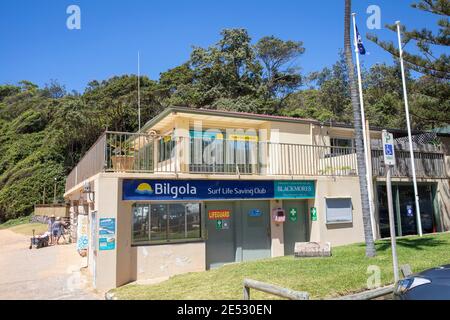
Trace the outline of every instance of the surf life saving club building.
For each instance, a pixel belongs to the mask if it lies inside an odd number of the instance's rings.
[[[67,177],[65,197],[69,203],[72,222],[78,225],[78,249],[87,251],[89,271],[93,277],[93,285],[100,289],[109,289],[137,280],[163,280],[176,274],[217,268],[225,264],[293,254],[296,242],[330,242],[334,246],[364,241],[361,203],[353,127],[341,124],[325,125],[314,120],[178,107],[171,107],[148,122],[139,133],[105,132],[91,148]],[[448,170],[450,137],[445,135],[433,136],[432,148],[422,148],[428,135],[416,134],[421,140],[416,153],[422,224],[425,233],[445,231],[450,227]],[[394,171],[393,186],[396,203],[396,226],[398,235],[416,234],[414,203],[408,158],[409,152],[401,149],[405,132],[393,130],[400,149],[395,151],[398,165]],[[371,129],[367,139],[372,157],[369,166],[374,213],[372,219],[375,234],[377,238],[390,236],[385,191],[385,176],[381,146],[381,130]]]

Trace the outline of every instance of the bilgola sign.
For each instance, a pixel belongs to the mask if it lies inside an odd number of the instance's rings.
[[[139,180],[131,180],[127,179],[123,181],[123,200],[213,200],[236,199],[262,199],[285,198],[314,198],[315,194],[314,185],[314,181],[292,181],[286,182],[269,180],[254,180],[250,181],[238,180],[149,180],[145,179]]]
[[[264,199],[273,198],[274,194],[273,186],[273,182],[269,181],[243,181],[221,180],[123,180],[123,200],[182,200],[237,199]]]

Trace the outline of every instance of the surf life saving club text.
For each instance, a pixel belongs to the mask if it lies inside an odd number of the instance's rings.
[[[243,188],[233,187],[207,187],[207,196],[227,196],[246,195],[248,196],[263,195],[267,194],[268,190],[263,187],[249,187]],[[194,196],[198,194],[197,188],[189,183],[185,185],[181,186],[176,186],[169,183],[154,183],[154,191],[155,195],[166,195],[171,196],[174,200],[180,196],[190,195]]]

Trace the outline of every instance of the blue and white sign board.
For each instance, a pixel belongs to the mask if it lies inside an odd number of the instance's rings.
[[[249,217],[260,217],[262,214],[261,210],[257,209],[251,209],[248,213]]]
[[[99,235],[114,235],[115,233],[115,218],[100,218],[99,223]]]
[[[115,249],[115,245],[116,239],[115,240],[116,228],[116,223],[115,218],[100,218],[99,221],[99,250],[113,250]]]
[[[123,194],[122,199],[135,201],[144,200],[156,200],[160,201],[169,200],[218,200],[275,199],[309,199],[315,197],[315,181],[285,181],[263,180],[166,180],[157,180],[143,179],[131,180],[125,179],[123,182]]]
[[[385,165],[395,166],[396,164],[395,155],[394,142],[393,135],[385,130],[383,130],[382,135],[383,149],[384,161]]]
[[[412,205],[407,205],[407,215],[408,217],[412,217],[414,216],[413,207]]]

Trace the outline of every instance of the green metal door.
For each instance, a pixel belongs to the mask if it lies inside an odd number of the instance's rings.
[[[241,210],[242,220],[242,261],[247,261],[271,257],[270,225],[270,205],[269,201],[240,201],[239,203]]]
[[[284,247],[285,255],[294,255],[295,242],[306,242],[308,235],[307,229],[308,219],[308,208],[307,201],[303,200],[291,200],[287,201],[283,201],[283,208],[286,214],[286,220],[283,227],[284,235]]]
[[[236,250],[235,227],[235,221],[237,216],[234,203],[235,202],[206,202],[205,207],[206,215],[205,213],[207,231],[206,252],[206,264],[208,269],[209,269],[221,266],[226,263],[231,263],[236,261]],[[230,218],[220,218],[220,215],[227,215],[227,211]]]

